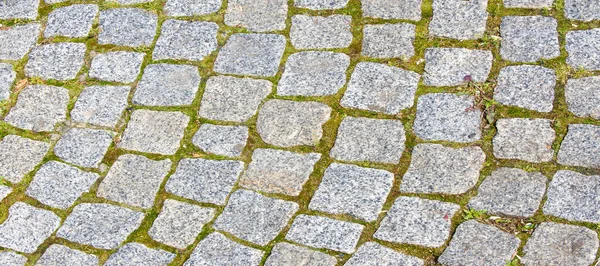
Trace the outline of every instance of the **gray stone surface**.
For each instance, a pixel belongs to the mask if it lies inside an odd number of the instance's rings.
[[[187,65],[163,64],[153,64],[147,66],[141,79],[136,88],[132,101],[135,104],[149,106],[171,106],[190,105],[196,96],[201,80],[197,66]]]
[[[9,187],[4,185],[0,185],[0,201],[1,201],[9,195],[12,191],[13,190]]]
[[[336,94],[346,83],[346,71],[350,64],[350,58],[347,54],[324,51],[308,51],[291,54],[287,59],[284,71],[277,85],[277,94],[284,96],[323,96]]]
[[[115,253],[110,256],[104,265],[107,266],[133,266],[137,265],[156,266],[160,266],[167,265],[174,259],[176,255],[163,250],[150,248],[142,244],[133,242],[126,244],[123,246]]]
[[[0,5],[0,19],[28,19],[32,20],[37,18],[38,14],[39,0],[22,0],[14,1],[4,1],[2,5]]]
[[[551,121],[546,119],[516,118],[500,119],[496,122],[497,132],[493,139],[493,153],[496,158],[509,159],[514,159],[537,163],[542,162],[547,162],[552,160],[554,152],[552,145],[555,138],[555,132],[551,125]]]
[[[86,37],[92,28],[92,25],[98,13],[99,9],[97,5],[89,4],[78,4],[55,9],[48,15],[48,19],[44,33],[44,37],[47,38],[57,36],[62,36],[74,38]]]
[[[361,62],[356,65],[350,79],[348,86],[340,103],[343,107],[360,109],[388,114],[396,114],[401,110],[409,108],[413,106],[416,89],[421,76],[414,72],[383,64],[367,62]]]
[[[364,56],[376,58],[400,58],[404,60],[411,58],[415,53],[413,43],[415,39],[415,31],[416,27],[414,24],[406,23],[398,23],[396,24],[377,24],[365,25],[363,29],[362,54]]]
[[[75,207],[56,234],[57,237],[63,238],[72,242],[88,245],[101,249],[115,249],[141,224],[144,214],[133,210],[108,204],[96,203],[81,203]],[[96,219],[96,217],[102,217],[102,219]]]
[[[184,249],[193,243],[205,224],[212,220],[215,214],[215,209],[204,207],[169,199],[166,199],[160,213],[154,221],[147,234],[157,241],[180,249]]]
[[[430,194],[434,193],[451,194],[455,195],[465,193],[475,185],[479,179],[481,170],[483,167],[486,156],[482,149],[477,146],[473,146],[461,148],[454,148],[448,147],[438,144],[417,144],[412,150],[410,166],[402,178],[400,190],[406,193],[423,193]]]
[[[463,40],[479,39],[483,36],[486,29],[486,24],[488,16],[487,9],[488,0],[434,0],[432,4],[433,14],[429,27],[429,34],[435,36]]]
[[[313,170],[316,163],[321,157],[321,154],[315,153],[306,153],[302,154],[289,151],[270,149],[255,149],[252,155],[252,160],[238,182],[240,186],[269,193],[285,194],[291,196],[298,196]]]
[[[120,156],[112,166],[100,185],[97,192],[98,196],[111,200],[147,209],[153,206],[156,195],[163,180],[168,173],[172,164],[170,160],[166,159],[158,161],[149,159],[138,155],[126,154]]]
[[[363,230],[364,226],[359,224],[337,220],[321,216],[313,216],[301,214],[296,217],[291,227],[286,236],[286,239],[297,243],[315,248],[323,248],[346,253],[352,253],[356,250],[356,246]]]
[[[180,112],[155,111],[147,110],[135,110],[132,114],[126,129],[123,134],[121,141],[118,146],[124,149],[157,154],[174,155],[179,148],[181,139],[183,138],[184,132],[190,119],[188,116]]]
[[[467,83],[469,79],[475,82],[486,82],[492,66],[493,56],[490,51],[482,50],[473,50],[462,48],[429,48],[425,50],[425,69],[423,83],[428,86],[455,86]]]
[[[63,43],[52,43],[39,46],[33,49],[29,55],[29,60],[25,67],[25,74],[29,77],[39,77],[43,79],[53,79],[63,81],[74,79],[84,64],[84,59],[86,51],[86,45],[82,43],[72,43],[67,42]]]
[[[31,24],[17,25],[13,26],[8,29],[2,30],[0,32],[0,60],[17,60],[21,59],[35,46],[41,27],[39,23],[29,23]],[[23,1],[11,1],[11,3],[19,3]],[[2,12],[2,7],[0,7],[0,15]]]
[[[332,108],[322,103],[309,101],[298,102],[294,101],[276,99],[267,101],[262,107],[259,112],[256,124],[256,129],[263,141],[270,144],[283,147],[289,147],[303,145],[316,146],[322,137],[323,131],[323,125],[329,120]]]
[[[595,76],[591,77],[587,77],[578,79],[569,79],[565,87],[565,96],[569,111],[577,116],[584,117],[589,117],[600,120],[600,76]]]
[[[26,191],[27,195],[37,200],[43,204],[52,207],[60,209],[67,209],[84,193],[89,191],[91,187],[100,176],[95,173],[86,172],[66,164],[55,161],[49,161],[43,165],[36,173],[32,181]]]
[[[288,11],[288,4],[287,0],[255,0],[251,1],[243,0],[229,0],[227,3],[227,10],[224,17],[224,23],[229,26],[236,27],[243,27],[255,32],[265,32],[279,30],[284,30],[286,26],[285,23]]]
[[[504,16],[500,28],[500,32],[502,39],[501,43],[500,54],[503,59],[515,62],[534,62],[543,59],[551,59],[560,56],[560,49],[557,28],[557,20],[551,17],[533,16]]]
[[[183,59],[193,61],[198,61],[202,60],[208,55],[217,49],[217,37],[218,25],[213,22],[191,21],[186,21],[171,19],[166,21],[162,24],[160,36],[157,41],[152,55],[153,60],[170,59]]]
[[[271,92],[273,84],[269,81],[249,78],[240,78],[225,76],[213,76],[208,79],[202,96],[202,100],[200,105],[199,116],[209,119],[236,122],[244,122],[256,114],[259,105]]]
[[[60,225],[60,217],[50,211],[37,208],[22,202],[15,202],[8,210],[8,216],[0,226],[0,247],[9,248],[16,251],[26,253],[34,253],[38,248]]]
[[[585,227],[549,222],[544,222],[537,227],[525,246],[523,251],[525,254],[521,259],[521,263],[528,265],[542,266],[547,265],[563,265],[567,266],[586,265],[592,265],[594,261],[599,246],[597,233]]]
[[[554,176],[549,186],[547,194],[547,200],[543,208],[543,213],[573,221],[578,221],[596,223],[600,223],[600,212],[598,212],[598,206],[600,206],[600,198],[598,198],[600,191],[600,175],[584,175],[576,172],[565,170],[560,170]]]
[[[35,265],[42,266],[50,266],[73,265],[98,265],[99,263],[97,256],[90,254],[61,245],[57,244],[54,244],[47,248],[43,255],[37,261]]]
[[[566,0],[564,7],[565,15],[568,19],[581,21],[588,22],[595,20],[600,20],[600,2],[587,0]]]
[[[84,167],[98,167],[113,141],[113,133],[108,131],[83,128],[72,128],[65,132],[54,147],[54,154],[64,161]]]
[[[67,106],[69,99],[68,90],[64,88],[46,85],[29,85],[20,92],[16,103],[4,119],[8,123],[15,127],[27,130],[31,130],[36,132],[53,131],[57,123],[66,121]]]
[[[28,260],[28,258],[22,255],[9,251],[3,251],[1,252],[0,253],[0,265],[9,266],[24,266]]]
[[[0,63],[0,101],[7,100],[9,99],[11,91],[11,88],[16,78],[16,73],[14,70],[12,65],[4,63]]]
[[[374,237],[381,240],[405,244],[418,245],[427,247],[436,248],[444,245],[449,237],[450,233],[453,216],[459,211],[460,205],[452,203],[433,200],[422,199],[414,197],[399,197],[395,201],[392,207],[387,213],[380,225],[379,229],[375,232]]]
[[[406,137],[404,128],[400,120],[366,118],[349,116],[344,118],[339,126],[336,140],[334,146],[330,152],[330,156],[338,160],[356,162],[362,162],[366,161],[373,162],[393,164],[397,164],[405,148]]]
[[[413,132],[420,138],[426,140],[441,140],[465,143],[479,140],[481,137],[481,111],[477,108],[473,107],[474,100],[472,96],[452,94],[448,93],[434,93],[423,95],[419,97],[417,105],[417,112],[415,121],[413,125]]]
[[[504,0],[503,3],[505,8],[551,8],[555,0]],[[568,3],[569,0],[567,0]]]
[[[349,266],[420,266],[424,265],[424,261],[419,258],[403,254],[387,247],[381,245],[375,242],[366,242],[358,250],[344,265]]]
[[[87,123],[98,126],[111,127],[115,127],[121,120],[122,115],[128,104],[128,96],[131,88],[127,86],[92,86],[90,87],[86,87],[80,94],[71,112],[71,120],[74,122],[83,123]]]
[[[415,21],[419,21],[421,18],[421,6],[422,0],[362,0],[361,5],[364,17],[368,17],[390,19],[403,19]]]
[[[486,210],[488,214],[523,218],[527,218],[533,216],[539,207],[546,190],[546,184],[548,180],[544,175],[539,172],[526,172],[517,168],[510,168],[502,167],[495,170],[491,175],[487,177],[479,187],[477,196],[471,198],[468,205],[471,209],[480,210]]]
[[[286,39],[283,35],[273,34],[244,34],[240,33],[231,35],[225,45],[220,49],[212,70],[218,73],[225,74],[246,75],[264,77],[270,77],[275,76],[278,71],[285,47],[286,43]]]
[[[259,266],[263,255],[263,251],[239,244],[229,239],[223,235],[217,232],[216,232],[209,235],[201,241],[196,247],[189,258],[184,264],[184,266],[206,265]]]
[[[343,8],[347,5],[348,1],[349,0],[294,0],[294,6],[302,8],[305,8],[313,10],[323,10],[338,9]]]
[[[179,164],[174,174],[171,175],[165,186],[166,191],[182,197],[197,201],[221,205],[225,205],[226,199],[244,168],[244,163],[240,161],[221,160],[189,159],[182,159]]]
[[[24,176],[33,170],[35,166],[39,164],[50,148],[50,144],[42,141],[37,141],[25,138],[15,135],[6,135],[0,143],[0,177],[13,183],[17,183],[21,181]]]
[[[449,245],[438,259],[439,263],[450,266],[469,265],[504,265],[516,255],[520,242],[518,238],[493,226],[483,224],[474,220],[469,220],[459,225]]]
[[[586,167],[595,168],[600,168],[600,126],[597,126],[585,124],[569,124],[567,134],[561,144],[558,154],[558,163],[565,165]]]
[[[194,144],[205,152],[228,157],[239,157],[244,149],[248,139],[248,128],[244,126],[225,126],[209,124],[202,124],[194,136],[192,140]]]
[[[287,225],[298,208],[298,204],[294,202],[266,197],[255,192],[241,189],[233,192],[224,210],[218,217],[213,225],[216,230],[222,230],[230,233],[239,238],[262,246],[266,245],[275,238]]]
[[[517,66],[508,66],[501,69],[497,79],[497,85],[494,91],[494,95],[493,99],[501,104],[515,106],[540,112],[549,112],[553,110],[554,95],[556,83],[556,72],[551,69],[539,66],[529,65],[519,65]]]
[[[336,258],[330,255],[299,246],[294,245],[286,242],[278,242],[273,248],[265,263],[265,266],[334,266],[337,262]]]
[[[109,44],[133,47],[146,46],[150,46],[152,43],[156,34],[158,19],[157,15],[145,10],[137,8],[115,8],[101,11],[99,18],[99,26],[100,32],[98,36],[98,44]]]
[[[106,81],[125,83],[131,83],[135,81],[139,75],[145,54],[143,53],[120,51],[115,51],[97,55],[92,61],[88,77]]]
[[[292,25],[290,31],[290,39],[293,46],[297,49],[308,49],[325,48],[329,49],[334,48],[346,48],[351,44],[353,37],[351,31],[351,23],[352,17],[347,15],[314,16],[300,15],[294,15],[292,18]]]
[[[594,28],[596,29],[573,31],[571,31],[566,34],[566,43],[565,47],[568,54],[566,61],[570,66],[576,69],[584,68],[585,70],[594,71],[600,70],[600,28]]]
[[[203,1],[191,0],[167,0],[163,10],[166,15],[171,16],[187,16],[204,15],[216,12],[219,10],[222,4],[222,0],[207,0]]]

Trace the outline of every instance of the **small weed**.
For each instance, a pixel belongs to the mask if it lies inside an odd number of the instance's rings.
[[[463,217],[465,220],[474,219],[482,219],[486,218],[486,215],[487,211],[485,210],[479,210],[469,209],[465,209],[463,212]]]
[[[519,260],[518,258],[514,258],[513,260],[510,260],[505,263],[505,266],[516,266],[520,265]]]

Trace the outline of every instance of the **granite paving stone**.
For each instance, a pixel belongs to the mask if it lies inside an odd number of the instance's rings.
[[[549,186],[547,194],[547,200],[543,208],[544,213],[550,215],[573,221],[578,221],[596,223],[600,223],[600,214],[597,207],[600,206],[600,198],[597,196],[600,192],[600,175],[585,175],[577,172],[566,170],[559,170],[554,176]]]
[[[264,32],[280,30],[284,30],[286,26],[285,23],[288,11],[288,0],[254,0],[250,1],[246,0],[228,0],[227,7],[224,18],[224,23],[229,26],[234,27],[242,27],[255,32]]]
[[[244,126],[225,126],[209,124],[202,124],[192,139],[193,144],[200,148],[205,152],[228,157],[240,157],[246,145],[248,138],[248,128]]]
[[[421,9],[422,0],[363,0],[361,3],[363,17],[367,17],[389,19],[402,19],[416,21],[421,20]]]
[[[560,55],[560,51],[557,28],[557,20],[551,17],[535,16],[504,16],[500,28],[500,33],[502,38],[500,52],[503,59],[515,62],[534,62],[539,60],[556,58]]]
[[[168,173],[172,164],[171,160],[167,159],[161,160],[152,160],[140,155],[125,154],[120,156],[112,166],[100,185],[97,194],[100,197],[138,207],[147,209],[153,206],[154,200],[161,184]]]
[[[143,9],[137,8],[115,8],[101,11],[99,18],[99,27],[100,31],[98,35],[98,43],[132,47],[146,46],[150,46],[155,38],[158,21],[157,15]]]
[[[190,119],[188,116],[180,112],[157,111],[147,110],[135,110],[132,114],[126,129],[118,146],[124,149],[157,154],[174,155],[179,148],[181,139],[183,138],[185,128],[186,128]]]
[[[565,0],[564,10],[566,18],[573,20],[588,22],[595,20],[600,20],[600,2],[595,1],[583,0]]]
[[[112,142],[114,133],[108,131],[83,128],[71,128],[63,134],[54,147],[54,154],[58,157],[66,162],[81,166],[82,167],[98,167]]]
[[[438,144],[417,144],[412,150],[410,166],[402,178],[402,182],[399,190],[406,193],[424,193],[429,194],[438,193],[455,195],[465,193],[475,185],[479,179],[481,169],[483,168],[486,155],[480,147],[476,146],[472,146],[461,148],[454,148],[448,147]]]
[[[382,245],[375,242],[366,242],[358,250],[344,265],[351,266],[423,266],[424,262],[422,259],[404,254]]]
[[[82,251],[72,249],[66,246],[57,244],[54,244],[47,248],[43,255],[37,261],[35,265],[42,266],[50,266],[73,265],[99,265],[99,260],[96,255],[88,254]]]
[[[7,29],[0,30],[0,60],[21,60],[36,44],[41,27],[40,23],[31,23],[29,24],[15,25]],[[11,3],[20,3],[25,1],[11,1]],[[2,13],[2,7],[0,7],[0,17]],[[32,0],[25,0],[30,1]]]
[[[10,266],[23,266],[27,263],[28,259],[28,258],[22,255],[9,251],[3,251],[1,252],[0,253],[0,263],[1,265]]]
[[[184,266],[207,265],[237,265],[258,266],[260,263],[263,256],[263,251],[240,244],[229,239],[223,235],[217,232],[212,233],[202,240],[199,243],[193,251],[189,259],[183,264]]]
[[[288,223],[294,214],[298,209],[298,204],[294,202],[271,198],[262,195],[252,191],[240,189],[232,193],[226,207],[216,220],[213,225],[216,230],[220,230],[228,232],[239,238],[262,246],[266,245],[275,238]]]
[[[595,71],[600,70],[600,28],[594,28],[596,29],[573,31],[571,31],[566,34],[566,44],[565,46],[568,56],[566,60],[567,64],[576,69],[580,69],[582,68],[589,71]]]
[[[323,96],[336,94],[346,83],[346,71],[350,64],[350,58],[347,54],[324,51],[306,51],[292,54],[288,57],[285,65],[285,69],[277,85],[277,94],[284,96]]]
[[[287,243],[288,242],[278,242],[273,248],[265,263],[265,266],[334,266],[337,262],[336,258],[330,255],[303,247]]]
[[[361,54],[368,57],[379,58],[400,58],[404,60],[411,58],[415,53],[414,45],[416,25],[408,23],[398,23],[396,24],[369,24],[364,26],[363,31],[363,38]]]
[[[88,192],[99,177],[97,173],[86,172],[69,165],[55,161],[49,161],[43,165],[36,173],[32,181],[26,191],[27,195],[37,200],[43,204],[52,207],[60,209],[66,209],[73,205],[78,198],[84,193]]]
[[[22,202],[15,202],[8,210],[8,217],[0,225],[0,246],[24,253],[34,253],[38,248],[60,225],[60,217],[50,211],[37,208]]]
[[[171,16],[197,16],[210,14],[216,12],[221,8],[222,4],[222,0],[207,0],[203,1],[191,0],[167,0],[163,10],[166,15]]]
[[[11,88],[16,78],[16,73],[12,65],[4,63],[0,63],[0,101],[7,100],[9,99],[11,91]]]
[[[333,214],[347,214],[354,217],[368,222],[375,221],[380,214],[387,197],[391,190],[394,179],[394,174],[390,172],[383,170],[362,167],[346,164],[332,163],[325,171],[322,179],[309,204],[309,209],[320,211]]]
[[[145,67],[143,76],[138,84],[132,99],[133,104],[148,106],[173,106],[190,105],[195,98],[201,81],[197,66],[187,65],[165,64],[152,64]]]
[[[491,70],[493,58],[491,51],[483,50],[476,50],[461,48],[429,48],[425,50],[425,71],[423,75],[423,83],[428,86],[455,86],[467,83],[470,80],[474,82],[485,82]]]
[[[259,149],[254,150],[251,161],[246,170],[240,178],[239,185],[243,187],[269,193],[285,194],[291,196],[298,196],[302,190],[304,185],[308,180],[310,175],[313,171],[315,165],[322,155],[318,153],[306,153],[302,154],[289,151],[270,149]]]
[[[144,53],[121,51],[115,51],[102,54],[99,54],[93,58],[89,72],[89,77],[105,81],[125,83],[131,83],[135,81],[139,75],[145,54]]]
[[[148,233],[153,239],[160,242],[180,249],[184,249],[193,243],[205,224],[212,220],[215,214],[215,209],[193,205],[188,203],[167,199],[164,204],[160,213],[149,230]]]
[[[552,8],[552,6],[555,1],[556,0],[503,0],[504,7],[509,8],[536,8],[534,9],[543,8]],[[569,0],[567,0],[568,3]]]
[[[256,130],[264,142],[281,147],[288,147],[304,145],[313,146],[317,145],[321,139],[323,134],[323,126],[330,118],[332,108],[325,104],[311,101],[305,101],[299,102],[287,100],[280,100],[276,99],[265,102],[259,112],[256,124]]]
[[[61,36],[73,38],[77,38],[86,37],[92,29],[92,25],[98,13],[99,9],[97,5],[89,4],[77,4],[55,9],[48,15],[48,19],[46,27],[44,31],[44,37],[48,38],[56,36]]]
[[[217,49],[217,36],[218,26],[215,22],[186,21],[171,19],[164,22],[161,28],[161,32],[155,46],[152,56],[154,60],[169,59],[181,59],[193,61],[198,61],[202,60],[208,55]]]
[[[378,63],[362,62],[356,65],[350,79],[348,86],[340,103],[343,107],[359,109],[388,114],[396,114],[402,110],[412,107],[414,103],[414,98],[418,83],[421,76],[417,73],[399,68]]]
[[[159,249],[150,248],[143,244],[137,243],[128,243],[119,248],[118,251],[110,256],[104,265],[107,266],[129,266],[138,265],[157,266],[168,265],[175,258],[175,254]]]
[[[343,119],[338,129],[337,137],[334,146],[329,153],[331,157],[341,161],[358,162],[371,162],[393,164],[397,164],[405,148],[406,137],[404,127],[400,120],[384,119],[378,119],[348,116]]]
[[[219,51],[212,70],[218,73],[225,74],[246,75],[262,77],[271,77],[276,75],[285,49],[286,40],[283,35],[275,34],[251,34],[239,33],[231,35],[224,46]]]
[[[113,128],[120,122],[123,113],[128,104],[128,96],[131,88],[127,86],[91,86],[85,88],[80,94],[70,114],[72,122],[85,123],[93,125]]]
[[[46,132],[53,131],[57,124],[66,121],[67,106],[69,101],[69,94],[66,88],[47,85],[29,85],[22,90],[19,94],[15,105],[3,120],[15,127],[26,130],[31,130],[37,132]]]
[[[595,76],[591,77],[588,77],[576,79],[569,79],[565,87],[565,96],[569,111],[577,116],[584,117],[589,117],[600,120],[600,76]]]
[[[353,253],[356,249],[356,245],[365,226],[359,224],[337,220],[321,216],[314,216],[301,214],[296,217],[291,227],[286,236],[286,239],[297,243],[315,248],[322,248],[347,253]]]
[[[600,168],[600,126],[585,124],[570,124],[567,133],[561,144],[558,154],[558,163],[563,165],[578,166],[592,168]]]
[[[496,123],[497,133],[493,139],[493,153],[496,158],[521,160],[538,163],[552,160],[554,153],[552,146],[555,136],[555,132],[551,125],[551,121],[546,119],[516,118],[511,118],[507,119],[499,119]]]
[[[297,49],[316,49],[323,48],[327,49],[336,48],[346,48],[351,44],[353,37],[351,31],[351,23],[352,17],[347,15],[314,16],[300,15],[294,15],[292,18],[292,25],[290,31],[290,40],[293,46]]]
[[[75,43],[65,42],[63,43],[52,43],[39,46],[33,49],[29,55],[29,60],[25,67],[25,74],[29,77],[38,77],[46,80],[51,79],[62,81],[74,79],[83,66],[86,49],[86,45],[82,43]]]
[[[553,108],[553,103],[555,98],[556,74],[554,70],[540,66],[528,65],[520,65],[518,66],[508,66],[501,69],[497,79],[497,85],[494,91],[494,95],[493,99],[501,104],[519,107],[540,112],[550,112]]]
[[[323,10],[340,9],[346,7],[348,0],[294,0],[294,6],[302,8],[305,8],[313,10]]]
[[[1,201],[9,195],[12,191],[13,190],[9,187],[4,185],[0,185],[0,201]]]
[[[38,14],[39,0],[20,0],[16,1],[10,0],[12,1],[4,1],[2,5],[0,5],[0,19],[27,19],[32,20],[38,18]]]
[[[244,168],[244,163],[240,161],[226,160],[210,160],[195,158],[187,158],[180,161],[174,174],[170,176],[165,186],[166,191],[175,195],[200,202],[210,203],[218,205],[225,205],[227,197],[233,188]]]
[[[433,14],[429,27],[429,34],[433,36],[462,40],[480,39],[483,36],[486,29],[486,24],[488,17],[487,8],[488,0],[434,0],[432,4]]]
[[[0,177],[13,183],[19,183],[25,175],[32,171],[42,160],[50,148],[50,143],[30,139],[15,135],[6,135],[0,143]]]

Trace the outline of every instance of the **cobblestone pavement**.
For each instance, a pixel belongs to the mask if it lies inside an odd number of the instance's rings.
[[[598,265],[600,221],[600,1],[589,0],[0,0],[0,265],[289,265],[384,265],[509,265]]]

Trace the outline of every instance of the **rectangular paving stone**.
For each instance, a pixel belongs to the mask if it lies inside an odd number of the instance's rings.
[[[127,86],[91,86],[85,88],[80,94],[75,103],[74,107],[71,111],[71,121],[79,123],[86,123],[98,126],[109,127],[114,128],[121,120],[122,115],[128,104],[128,96],[131,88]]]
[[[421,8],[422,0],[362,0],[361,4],[363,17],[367,17],[389,19],[403,19],[415,21],[421,20]]]
[[[565,165],[586,167],[593,168],[600,168],[600,126],[584,124],[569,124],[567,134],[561,144],[558,154],[558,163]]]
[[[248,128],[244,126],[225,126],[209,124],[202,124],[192,139],[193,144],[201,149],[205,152],[228,157],[240,157],[246,145],[248,138]]]
[[[597,40],[600,39],[600,28],[594,28],[596,29],[573,31],[571,31],[566,34],[566,43],[565,47],[568,54],[566,61],[570,66],[576,69],[582,68],[589,71],[595,71],[600,70],[600,42]]]
[[[406,23],[399,23],[395,24],[373,24],[365,25],[363,29],[363,38],[361,55],[374,58],[399,58],[403,60],[411,58],[415,53],[413,43],[415,39],[415,33],[416,27],[414,24]]]
[[[554,153],[552,147],[555,137],[555,132],[551,125],[551,121],[546,119],[516,118],[500,119],[496,122],[497,132],[493,139],[493,153],[496,158],[521,160],[538,163],[552,160]]]
[[[503,4],[505,8],[551,8],[555,0],[503,0]]]
[[[169,199],[166,199],[158,216],[154,221],[152,227],[148,230],[148,235],[158,242],[181,249],[184,249],[194,243],[195,239],[200,233],[205,224],[211,221],[215,214],[215,209],[203,207]]]
[[[260,263],[264,252],[260,250],[245,246],[231,240],[220,233],[216,232],[212,233],[202,240],[199,243],[193,251],[189,259],[183,264],[184,266],[205,265],[237,265],[258,266]]]
[[[358,250],[344,265],[351,266],[393,266],[397,265],[408,266],[423,266],[424,262],[422,259],[404,254],[387,247],[381,245],[375,242],[366,242]]]
[[[167,155],[174,155],[180,146],[180,142],[183,137],[185,128],[186,128],[190,119],[188,116],[180,112],[155,111],[147,110],[135,110],[132,114],[118,147],[123,149],[151,153]]]
[[[285,48],[286,40],[283,35],[275,34],[246,34],[238,33],[230,36],[226,44],[220,49],[214,64],[213,69],[215,72],[223,74],[246,75],[264,77],[270,77],[275,76],[278,71],[281,59]]]
[[[25,138],[15,135],[6,135],[0,143],[0,176],[13,183],[19,183],[25,175],[32,171],[42,160],[50,148],[50,144],[42,141],[37,141]]]
[[[551,215],[572,221],[576,221],[596,223],[600,223],[600,214],[597,207],[600,206],[600,198],[598,198],[600,191],[600,175],[586,175],[567,170],[558,170],[550,183],[547,194],[547,200],[543,208],[544,214]]]
[[[0,60],[20,60],[34,47],[37,41],[41,27],[39,23],[29,23],[31,24],[15,25],[7,29],[0,31]],[[24,1],[15,1],[12,3],[20,3]],[[0,15],[2,12],[2,7],[0,7]],[[33,0],[25,0],[29,2]]]
[[[159,249],[150,248],[143,244],[137,243],[128,243],[118,249],[118,251],[110,256],[104,265],[107,266],[136,265],[143,265],[154,266],[167,265],[172,262],[176,255],[172,253]]]
[[[156,195],[162,182],[169,171],[172,163],[168,158],[160,161],[152,160],[142,156],[130,154],[126,154],[120,156],[112,166],[100,185],[97,192],[98,197],[100,197],[138,207],[147,209],[153,206]]]
[[[44,33],[44,37],[48,38],[56,36],[61,36],[73,38],[79,38],[88,36],[89,33],[92,28],[92,25],[98,13],[99,9],[97,5],[89,4],[77,4],[55,9],[48,15],[48,19]]]
[[[41,45],[34,48],[29,55],[29,60],[24,68],[26,76],[31,77],[38,77],[47,80],[51,79],[63,81],[75,79],[78,73],[84,65],[84,59],[86,51],[86,45],[82,43],[75,43],[65,42],[63,43],[53,43]]]
[[[227,10],[224,17],[224,23],[229,26],[234,27],[243,27],[255,32],[264,32],[280,30],[284,30],[286,26],[285,23],[288,11],[288,4],[287,0],[254,0],[250,1],[244,0],[228,0],[227,5]]]
[[[131,83],[135,81],[139,75],[145,54],[143,53],[120,51],[110,52],[103,54],[99,54],[93,58],[89,72],[89,77],[105,81],[125,83]]]
[[[28,259],[28,258],[22,255],[9,251],[3,251],[1,252],[0,253],[0,263],[1,265],[10,266],[23,266],[27,263]]]
[[[221,8],[222,4],[222,0],[206,0],[202,1],[192,0],[168,0],[165,4],[163,9],[164,13],[168,16],[198,16],[210,14],[216,12]]]
[[[487,9],[488,0],[433,0],[432,6],[433,10],[433,15],[429,27],[429,34],[434,36],[462,40],[478,39],[483,37],[486,28],[486,24],[488,16]]]
[[[589,117],[600,120],[600,76],[595,76],[591,77],[588,77],[576,79],[569,79],[565,87],[565,96],[569,111],[577,116],[584,117]]]
[[[354,252],[359,239],[364,227],[363,225],[331,219],[321,216],[312,216],[303,214],[297,216],[286,236],[286,239],[297,243],[315,248],[324,248],[349,254]]]
[[[244,163],[240,161],[224,160],[217,160],[193,159],[181,159],[174,174],[171,175],[165,186],[166,191],[175,195],[200,202],[204,202],[219,205],[225,205],[226,199],[244,168]]]
[[[88,192],[99,177],[99,175],[95,173],[86,172],[66,164],[55,161],[49,161],[43,165],[36,173],[32,181],[26,191],[27,195],[39,201],[43,204],[52,207],[62,209],[66,209],[73,205],[78,198],[84,193]]]
[[[161,32],[157,41],[152,55],[153,60],[170,59],[181,59],[193,61],[200,61],[217,49],[217,32],[219,27],[216,23],[212,22],[191,21],[191,22],[179,20],[171,19],[164,22],[161,27]]]
[[[254,149],[252,159],[246,170],[240,178],[239,185],[243,187],[269,193],[285,194],[291,196],[298,196],[313,170],[316,163],[321,158],[321,154],[315,153],[306,153],[302,154],[289,151],[270,149]]]
[[[72,128],[65,132],[54,147],[54,154],[64,161],[84,167],[90,167],[97,168],[107,152],[110,145],[112,145],[114,133],[109,131],[83,128]]]
[[[196,96],[201,80],[197,67],[190,65],[162,64],[152,64],[145,67],[143,76],[138,84],[132,99],[133,104],[148,106],[172,106],[191,105]]]
[[[24,253],[34,253],[38,248],[60,225],[60,217],[50,211],[37,208],[22,202],[15,202],[8,210],[8,216],[0,226],[0,246]]]
[[[37,18],[38,14],[39,0],[20,0],[16,1],[12,0],[8,1],[4,1],[0,7],[0,19],[28,19],[33,20]]]
[[[501,69],[497,79],[497,85],[494,91],[493,99],[501,104],[515,106],[540,112],[552,112],[555,95],[556,78],[556,72],[552,69],[539,66],[529,65],[519,65],[517,66],[508,66]]]
[[[0,63],[0,101],[7,100],[9,99],[11,91],[11,88],[16,78],[16,73],[14,70],[12,65],[5,63]]]
[[[491,69],[493,58],[491,51],[483,50],[473,50],[462,48],[429,48],[425,50],[425,70],[423,83],[428,86],[455,86],[464,84],[470,81],[477,82],[486,82]]]
[[[109,44],[133,47],[146,46],[150,46],[152,43],[156,34],[158,19],[157,15],[143,9],[135,8],[116,8],[104,10],[100,12],[99,21],[99,27],[100,31],[98,35],[98,44]]]
[[[588,22],[595,20],[600,20],[600,2],[587,0],[565,0],[564,9],[565,15],[568,19],[581,21]]]
[[[292,54],[288,57],[285,65],[285,69],[277,85],[277,94],[284,96],[322,96],[335,94],[346,84],[346,71],[350,64],[350,58],[347,54],[324,51],[306,51]]]
[[[504,16],[500,28],[500,33],[502,38],[500,52],[503,59],[515,62],[534,62],[543,59],[551,59],[560,56],[560,51],[557,28],[557,20],[551,17],[535,16]]]
[[[54,131],[56,124],[66,121],[67,106],[70,98],[66,88],[47,85],[29,85],[20,92],[15,105],[10,110],[3,120],[15,127],[26,130],[31,130],[37,132],[47,132]]]
[[[54,244],[47,248],[43,255],[38,259],[35,265],[38,266],[48,266],[71,265],[98,265],[99,261],[98,257],[94,255],[85,253],[85,252],[69,248],[69,247],[57,244]]]
[[[337,262],[336,258],[330,255],[299,246],[294,245],[286,242],[278,242],[273,248],[265,263],[265,266],[334,266]]]
[[[293,46],[297,49],[314,49],[323,48],[327,49],[336,48],[346,48],[351,44],[353,37],[351,31],[351,23],[352,17],[347,15],[314,16],[300,15],[294,15],[292,18],[292,25],[290,31],[290,39]]]
[[[301,8],[305,8],[313,10],[327,10],[344,8],[347,4],[349,0],[294,0],[294,6]]]

